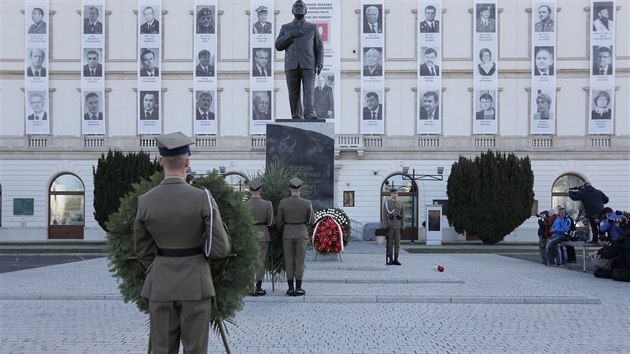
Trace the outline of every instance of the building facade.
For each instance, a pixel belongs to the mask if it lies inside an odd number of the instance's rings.
[[[594,48],[592,43],[593,3],[588,0],[559,2],[555,12],[555,129],[542,135],[532,130],[532,80],[537,50],[532,41],[539,6],[530,0],[488,1],[496,4],[496,64],[496,132],[476,132],[474,114],[478,107],[475,84],[478,56],[474,33],[478,1],[438,0],[441,24],[440,51],[440,130],[429,133],[419,131],[423,87],[419,85],[419,71],[424,55],[417,29],[426,16],[424,3],[402,0],[376,1],[382,21],[383,119],[381,133],[366,133],[362,126],[363,93],[370,88],[364,78],[364,53],[373,38],[364,34],[366,1],[328,1],[330,8],[341,20],[336,30],[332,21],[330,37],[339,41],[335,80],[326,82],[338,91],[335,107],[335,206],[343,208],[357,226],[379,221],[382,202],[394,184],[412,211],[406,223],[406,238],[423,239],[422,227],[426,206],[446,201],[446,182],[452,165],[460,156],[473,157],[488,149],[530,157],[535,177],[535,211],[567,204],[566,189],[587,180],[609,195],[611,208],[630,210],[630,8],[625,1],[611,2],[616,36],[614,43],[613,109],[607,133],[594,133],[591,124]],[[105,1],[99,16],[104,25],[104,45],[102,49],[104,133],[88,134],[83,125],[85,107],[82,34],[87,1],[50,1],[48,11],[47,55],[48,77],[46,108],[50,115],[48,132],[29,132],[29,79],[25,68],[33,61],[27,30],[34,4],[27,1],[0,1],[0,202],[0,242],[76,238],[102,241],[106,235],[93,218],[92,171],[99,157],[109,149],[156,152],[154,135],[140,129],[138,107],[143,81],[139,80],[142,3],[121,0]],[[216,133],[200,133],[195,128],[197,51],[195,45],[199,1],[162,0],[153,2],[160,5],[161,19],[159,62],[161,73],[159,91],[160,133],[180,131],[195,139],[191,165],[199,173],[214,169],[224,171],[227,181],[237,187],[243,178],[265,169],[265,137],[252,124],[254,82],[252,64],[254,57],[251,25],[261,3],[274,5],[267,15],[273,26],[271,37],[276,38],[283,23],[291,22],[291,1],[214,1],[216,48],[214,55],[216,75],[212,110],[216,117]],[[284,74],[284,53],[271,50],[273,77],[267,82],[272,98],[271,120],[291,117]],[[536,240],[536,217],[532,217],[505,239],[513,241]],[[444,240],[464,239],[449,228],[443,217]]]

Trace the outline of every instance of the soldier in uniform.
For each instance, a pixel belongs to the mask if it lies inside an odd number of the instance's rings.
[[[260,6],[255,9],[257,16],[258,20],[253,26],[253,34],[271,34],[272,30],[271,23],[267,21],[268,12],[268,8],[265,6]]]
[[[314,215],[311,202],[300,197],[300,193],[303,182],[299,178],[295,177],[289,181],[289,185],[291,192],[291,196],[283,199],[279,204],[277,212],[276,223],[277,228],[283,235],[283,247],[288,285],[287,295],[292,296],[302,296],[306,293],[302,288],[302,281],[304,270],[304,261],[306,249],[307,229],[306,225],[310,225],[314,223]],[[294,278],[295,280],[295,290],[294,287]]]
[[[212,254],[218,257],[226,257],[231,249],[230,239],[223,227],[221,216],[216,203],[203,189],[186,183],[186,169],[189,165],[189,146],[193,141],[180,132],[155,137],[160,153],[160,163],[164,169],[164,180],[157,186],[140,196],[134,226],[134,244],[137,257],[147,269],[145,280],[141,295],[149,300],[150,326],[150,340],[154,353],[178,353],[181,338],[186,353],[207,353],[208,344],[211,297],[215,295],[209,264],[202,251],[202,236],[211,239]]]
[[[391,199],[384,202],[382,213],[382,222],[385,228],[389,228],[387,243],[387,265],[402,265],[398,260],[400,245],[400,239],[404,224],[404,212],[403,203],[397,200],[398,194],[397,189],[391,189]]]
[[[263,183],[258,179],[253,179],[249,184],[250,191],[252,195],[250,199],[245,202],[245,206],[250,212],[253,218],[254,224],[259,236],[260,256],[260,263],[256,275],[256,289],[252,296],[262,296],[266,295],[266,291],[261,288],[265,269],[265,263],[271,239],[269,229],[274,225],[273,212],[273,206],[271,202],[261,198],[262,188]]]

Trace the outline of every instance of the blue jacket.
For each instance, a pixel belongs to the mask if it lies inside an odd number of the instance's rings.
[[[619,228],[617,223],[610,223],[607,219],[616,220],[624,219],[623,215],[619,215],[612,213],[605,219],[600,223],[600,232],[603,233],[608,232],[609,237],[613,240],[617,240],[622,234],[622,232]]]
[[[558,216],[555,220],[552,225],[553,232],[553,236],[563,235],[567,232],[570,231],[571,224],[571,220],[568,216],[562,217]]]

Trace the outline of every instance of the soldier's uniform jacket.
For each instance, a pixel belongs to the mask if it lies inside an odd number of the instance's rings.
[[[210,207],[206,193],[203,189],[187,184],[183,178],[175,177],[166,177],[160,184],[139,197],[137,213],[134,226],[135,249],[137,257],[147,269],[147,273],[141,296],[156,301],[180,301],[201,300],[215,295],[209,264],[202,253],[186,257],[165,257],[157,254],[158,248],[167,249],[185,249],[201,247],[202,235],[208,230],[210,222]],[[216,203],[212,199],[213,217],[213,253],[224,257],[229,254],[231,247],[229,237],[223,228],[221,216]]]
[[[279,203],[276,220],[276,226],[283,234],[283,239],[304,239],[308,238],[308,234],[306,225],[310,225],[314,223],[314,214],[312,208],[311,202],[296,196],[291,196],[286,198],[285,198]]]
[[[87,19],[85,19],[84,22],[84,33],[87,34],[102,34],[102,23],[98,21],[94,23],[93,23]]]
[[[159,28],[160,30],[159,21],[157,20],[153,20],[151,24],[147,22],[142,25],[141,26],[141,34],[159,34]]]
[[[269,230],[274,224],[273,207],[271,202],[263,199],[259,196],[253,196],[248,200],[244,204],[250,212],[253,218],[253,222],[259,235],[259,242],[270,242],[271,240]]]
[[[403,228],[404,218],[403,204],[400,200],[394,201],[390,199],[384,202],[382,213],[382,222],[384,227],[388,227],[391,229],[399,229]]]

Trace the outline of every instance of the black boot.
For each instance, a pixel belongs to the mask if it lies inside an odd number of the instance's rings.
[[[393,264],[392,257],[389,255],[387,256],[386,265],[391,265]]]
[[[401,265],[401,264],[398,260],[398,255],[397,251],[394,255],[394,262],[393,260],[392,264],[397,265]]]
[[[302,280],[300,279],[296,279],[296,288],[294,292],[294,296],[301,296],[305,295],[305,291],[301,288],[302,282]]]
[[[266,291],[261,288],[262,285],[262,281],[257,281],[256,284],[256,288],[254,294],[254,296],[262,296],[266,295]]]
[[[292,280],[287,280],[288,286],[288,291],[287,289],[286,295],[290,296],[294,296],[294,289],[293,280],[291,279]]]

